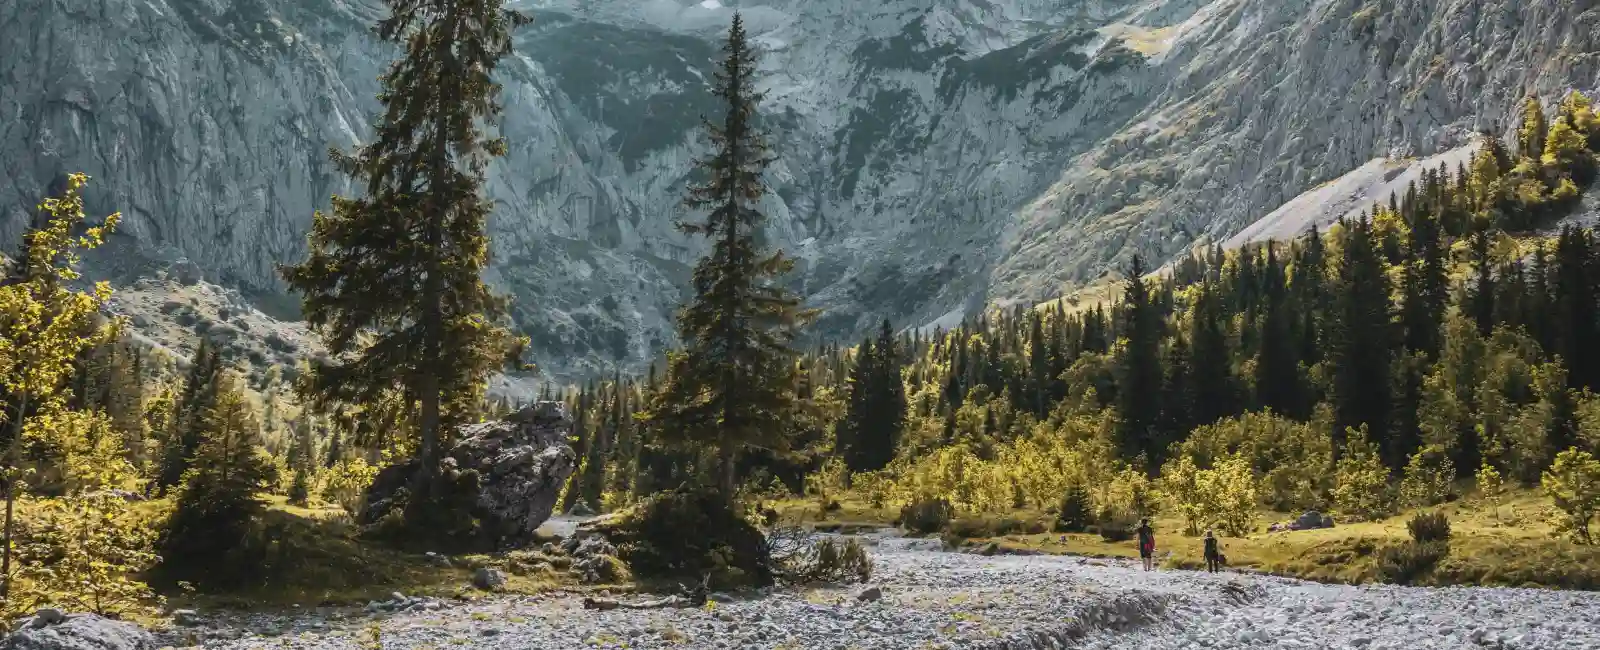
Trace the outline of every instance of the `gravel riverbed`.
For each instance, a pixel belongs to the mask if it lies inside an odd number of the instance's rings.
[[[829,589],[780,590],[693,609],[590,611],[577,596],[508,597],[388,614],[326,611],[208,623],[203,646],[228,649],[283,648],[322,649],[370,648],[374,624],[384,648],[632,648],[745,648],[805,650],[963,648],[990,649],[1067,648],[1159,650],[1184,648],[1383,649],[1600,649],[1600,593],[1488,588],[1425,588],[1330,586],[1267,576],[1176,571],[1145,572],[1125,563],[1050,556],[984,556],[927,550],[901,540],[885,540],[874,548],[875,573],[871,585]],[[882,589],[877,600],[856,598],[867,587]]]

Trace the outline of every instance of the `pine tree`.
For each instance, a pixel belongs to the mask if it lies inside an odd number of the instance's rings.
[[[884,468],[893,459],[906,414],[906,400],[902,375],[901,353],[890,323],[885,320],[876,339],[866,339],[859,347],[855,365],[851,368],[846,385],[846,410],[838,428],[839,449],[846,465],[853,472],[873,471]]]
[[[165,566],[179,575],[214,581],[233,578],[249,570],[226,560],[230,552],[242,547],[252,522],[265,507],[258,494],[272,481],[272,467],[261,446],[259,419],[242,394],[237,377],[225,372],[213,376],[213,383],[208,392],[215,395],[215,402],[198,417],[200,437],[192,465],[183,477],[183,486],[168,523],[163,551]]]
[[[1369,431],[1388,433],[1389,428],[1391,374],[1389,283],[1371,238],[1371,222],[1365,218],[1348,225],[1340,263],[1328,335],[1329,361],[1331,366],[1336,444],[1342,447],[1342,431],[1366,424]]]
[[[1269,246],[1267,256],[1265,307],[1254,379],[1257,405],[1297,419],[1308,416],[1301,396],[1298,363],[1292,329],[1292,315],[1282,267],[1278,263],[1275,249]]]
[[[1186,437],[1197,424],[1192,414],[1190,406],[1192,397],[1190,389],[1190,351],[1183,336],[1174,336],[1166,351],[1162,365],[1164,374],[1160,404],[1162,408],[1158,428],[1165,440],[1180,440]]]
[[[1163,377],[1160,362],[1160,343],[1163,333],[1163,324],[1150,296],[1150,286],[1143,277],[1146,271],[1140,258],[1135,255],[1126,274],[1122,309],[1124,322],[1122,331],[1127,343],[1118,358],[1118,386],[1117,397],[1119,421],[1118,439],[1119,451],[1124,459],[1132,460],[1142,455],[1150,463],[1147,468],[1153,470],[1159,466],[1159,451],[1155,426],[1161,410],[1160,393]]]
[[[1495,299],[1496,289],[1493,271],[1493,259],[1490,246],[1490,233],[1488,228],[1479,226],[1469,238],[1469,261],[1471,268],[1471,278],[1463,303],[1463,310],[1468,313],[1477,326],[1480,336],[1488,336],[1494,327]]]
[[[1567,226],[1558,238],[1555,254],[1555,276],[1554,297],[1556,317],[1555,353],[1561,356],[1569,372],[1569,385],[1574,388],[1600,388],[1600,327],[1600,307],[1597,303],[1595,274],[1595,245],[1587,231]]]
[[[737,460],[742,450],[752,446],[780,452],[786,448],[785,424],[795,414],[795,353],[791,348],[799,324],[809,316],[776,280],[791,269],[794,262],[779,252],[766,255],[757,241],[765,218],[757,206],[766,191],[763,174],[774,160],[757,126],[756,106],[762,95],[755,87],[756,56],[747,40],[742,18],[736,13],[729,31],[722,70],[717,73],[714,93],[728,108],[722,124],[706,123],[715,151],[697,164],[707,180],[690,188],[687,206],[710,211],[704,222],[679,224],[684,233],[705,236],[713,248],[694,268],[695,299],[681,311],[677,325],[685,350],[671,354],[665,387],[654,396],[648,414],[660,438],[717,449],[717,484],[726,498],[735,492]]]
[[[1448,279],[1439,223],[1431,214],[1419,213],[1410,224],[1406,246],[1408,259],[1404,267],[1402,294],[1403,298],[1401,320],[1405,330],[1405,343],[1408,350],[1421,353],[1430,359],[1437,355],[1440,343],[1440,330],[1444,312],[1448,299]]]
[[[310,417],[303,415],[291,424],[293,436],[287,455],[287,466],[294,472],[293,481],[288,496],[290,502],[297,505],[305,505],[309,498],[311,470],[317,465],[316,454],[316,445],[313,430],[313,424]]]
[[[1225,329],[1223,310],[1219,288],[1203,282],[1195,295],[1195,302],[1190,311],[1189,409],[1195,425],[1212,424],[1221,418],[1237,412],[1237,394],[1232,366],[1232,359]],[[1161,441],[1160,448],[1164,448],[1167,441]]]
[[[372,141],[349,154],[332,150],[332,160],[362,188],[359,198],[334,197],[332,212],[316,214],[309,238],[311,254],[302,264],[282,269],[289,286],[304,295],[304,315],[338,361],[312,368],[311,387],[319,399],[371,404],[398,387],[418,404],[418,471],[410,505],[425,504],[441,458],[441,433],[466,415],[484,388],[486,377],[494,368],[519,354],[521,341],[497,325],[506,305],[479,277],[489,257],[485,222],[494,204],[482,196],[485,168],[507,148],[503,140],[487,138],[481,130],[499,117],[498,85],[491,80],[497,65],[512,49],[511,29],[526,19],[502,8],[503,0],[389,0],[390,15],[376,25],[379,38],[403,45],[406,53],[382,79],[383,90],[378,98],[383,110]]]
[[[157,489],[162,493],[180,483],[200,442],[200,427],[205,413],[214,406],[216,395],[212,392],[223,369],[220,353],[208,338],[202,337],[194,355],[173,412],[172,421],[163,444],[160,469],[157,478]]]

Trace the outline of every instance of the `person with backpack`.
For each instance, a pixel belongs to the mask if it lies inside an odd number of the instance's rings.
[[[1142,518],[1137,531],[1137,538],[1141,560],[1144,570],[1149,571],[1154,569],[1154,557],[1155,543],[1154,534],[1148,518]]]
[[[1204,535],[1204,555],[1208,572],[1214,573],[1218,571],[1221,563],[1221,556],[1218,539],[1214,535],[1213,531],[1207,530]]]

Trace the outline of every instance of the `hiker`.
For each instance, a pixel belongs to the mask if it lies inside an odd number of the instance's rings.
[[[1219,543],[1212,530],[1207,530],[1204,535],[1204,555],[1208,572],[1214,573],[1218,571],[1220,564],[1220,556]]]
[[[1155,544],[1154,534],[1148,518],[1141,518],[1137,533],[1140,555],[1144,570],[1149,571],[1153,569]]]

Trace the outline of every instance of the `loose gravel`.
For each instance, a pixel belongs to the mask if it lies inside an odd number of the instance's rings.
[[[1511,649],[1600,648],[1600,594],[1491,588],[1426,588],[1329,586],[1267,576],[1169,571],[1146,572],[1120,562],[1044,556],[984,556],[934,551],[903,540],[874,540],[875,576],[867,587],[784,590],[727,599],[700,609],[584,611],[579,596],[508,597],[393,613],[319,610],[288,617],[256,616],[246,620],[211,620],[209,628],[195,629],[208,649],[298,648],[324,650],[370,648],[375,625],[383,648],[743,648],[806,650],[964,648],[991,650],[1076,647],[1157,650],[1184,648],[1382,649],[1479,648]],[[882,590],[879,598],[857,598],[870,586]]]

